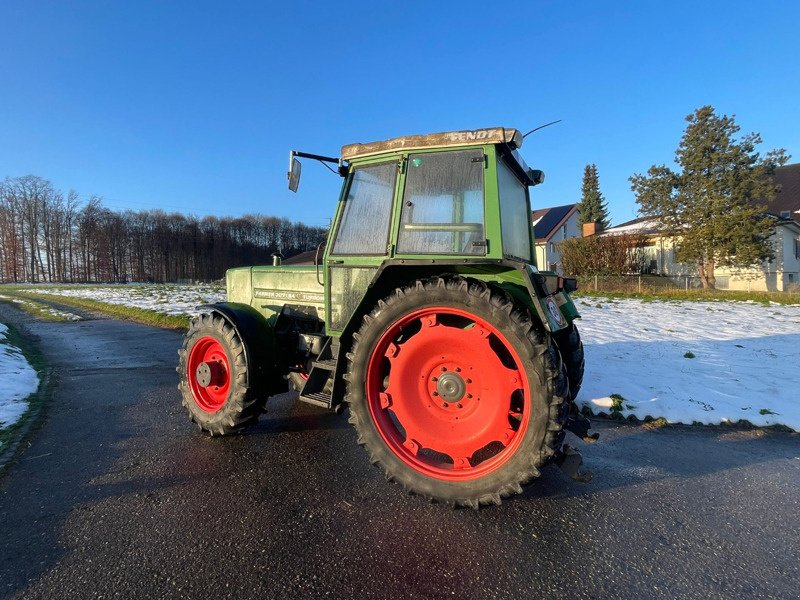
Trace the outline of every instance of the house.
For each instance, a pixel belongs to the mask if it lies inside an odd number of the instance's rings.
[[[773,234],[770,239],[775,249],[775,260],[766,262],[759,268],[747,270],[734,270],[723,267],[716,267],[715,274],[718,289],[758,291],[780,291],[793,290],[800,286],[800,222],[775,215],[776,220]],[[638,246],[645,253],[646,273],[669,276],[697,277],[697,269],[695,265],[677,262],[675,256],[676,248],[680,241],[666,236],[662,233],[658,219],[654,217],[641,217],[610,228],[599,235],[635,235],[641,239]]]
[[[800,225],[800,163],[796,163],[776,168],[773,178],[778,190],[773,200],[768,203],[768,211],[785,219],[791,219]]]
[[[534,228],[535,244],[535,254],[536,264],[539,269],[560,272],[562,271],[557,243],[571,237],[581,237],[581,229],[578,223],[578,216],[577,203],[537,210],[532,213],[532,223]]]

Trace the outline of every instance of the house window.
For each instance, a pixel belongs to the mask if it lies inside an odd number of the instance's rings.
[[[780,211],[780,217],[786,219],[790,218],[790,211],[786,210],[787,211]]]
[[[794,240],[794,251],[795,257],[796,259],[800,259],[800,239],[796,238]]]
[[[553,253],[555,252],[555,246],[553,242],[550,242],[549,245],[550,252]]]
[[[567,238],[567,226],[565,223],[562,228],[562,239],[566,240]]]

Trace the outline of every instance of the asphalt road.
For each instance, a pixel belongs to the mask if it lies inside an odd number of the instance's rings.
[[[800,436],[783,433],[688,427],[652,429],[629,424],[599,423],[600,443],[582,448],[595,482],[579,485],[552,467],[522,495],[481,511],[447,509],[407,495],[370,466],[344,417],[295,402],[293,393],[271,399],[259,424],[240,437],[209,439],[193,428],[180,407],[175,370],[181,335],[131,323],[100,319],[61,324],[37,322],[5,306],[39,341],[57,373],[57,389],[42,427],[0,481],[0,597],[51,598],[96,597],[156,598],[169,597],[501,598],[544,597],[797,597],[800,544]]]

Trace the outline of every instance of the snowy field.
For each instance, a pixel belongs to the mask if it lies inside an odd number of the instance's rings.
[[[665,418],[668,422],[716,424],[744,420],[759,426],[781,424],[800,432],[800,306],[768,305],[744,302],[694,302],[682,301],[648,302],[631,299],[602,299],[585,297],[575,300],[583,319],[577,323],[585,345],[586,369],[584,383],[577,404],[589,406],[593,412],[611,413],[614,408],[623,416]]]
[[[225,301],[225,290],[223,285],[174,285],[152,284],[128,284],[126,285],[91,286],[69,286],[47,285],[19,289],[22,291],[45,295],[59,295],[86,298],[112,304],[118,304],[141,309],[148,309],[171,315],[193,315],[198,313],[195,307],[201,304]]]
[[[0,387],[0,430],[13,425],[25,412],[28,408],[27,398],[37,390],[39,382],[37,374],[24,357],[19,349],[9,343],[7,337],[8,328],[0,322],[0,372],[3,376],[3,383]]]

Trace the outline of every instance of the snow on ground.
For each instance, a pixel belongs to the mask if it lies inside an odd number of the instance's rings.
[[[112,304],[119,304],[135,308],[148,309],[171,315],[197,314],[196,305],[225,301],[225,286],[208,284],[188,285],[138,284],[120,284],[104,286],[64,286],[52,285],[24,288],[20,291],[46,295],[60,295],[86,298]]]
[[[0,373],[3,377],[3,383],[0,387],[0,430],[15,424],[28,408],[27,398],[38,389],[39,380],[37,374],[24,357],[19,349],[9,343],[7,339],[8,328],[0,322]]]
[[[580,406],[589,406],[593,412],[610,412],[616,402],[623,416],[663,418],[670,422],[715,424],[745,420],[759,426],[781,424],[800,432],[800,306],[723,301],[714,302],[660,301],[649,302],[633,299],[608,299],[583,297],[575,300],[583,319],[577,322],[585,346],[586,368],[584,383],[577,400]]]

